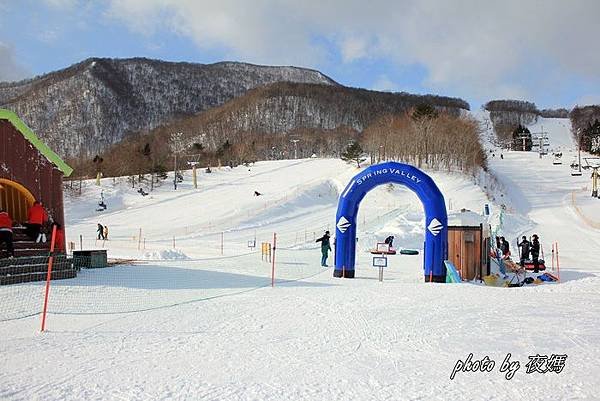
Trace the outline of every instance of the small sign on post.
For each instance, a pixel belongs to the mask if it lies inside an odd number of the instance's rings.
[[[382,282],[383,280],[383,269],[388,266],[387,265],[387,257],[385,256],[376,256],[378,257],[373,257],[373,267],[378,267],[379,269],[379,281]]]
[[[249,247],[252,251],[256,246],[256,240],[249,240],[248,243],[248,249]]]

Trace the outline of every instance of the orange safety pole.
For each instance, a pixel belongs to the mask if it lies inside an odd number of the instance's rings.
[[[560,274],[559,257],[558,246],[558,242],[556,242],[556,250],[557,266],[557,270],[558,282],[560,282]]]
[[[48,301],[50,285],[54,254],[55,243],[56,237],[56,226],[54,225],[53,227],[51,239],[50,257],[49,258],[45,291],[44,304],[43,308],[41,328],[41,332],[45,332],[45,326],[47,310]]]
[[[555,271],[554,267],[555,253],[555,243],[552,243],[552,260],[551,265],[553,273]]]
[[[274,233],[273,236],[273,243],[272,252],[273,250],[272,257],[272,287],[274,287],[275,277],[275,261],[276,241],[276,233]]]

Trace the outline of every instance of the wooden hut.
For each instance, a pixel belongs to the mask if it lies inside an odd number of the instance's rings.
[[[490,269],[489,252],[489,229],[486,229],[485,217],[481,215],[464,209],[457,213],[448,214],[448,260],[451,261],[458,270],[460,275],[463,280],[470,280],[477,279],[489,274]]]
[[[11,111],[0,109],[0,207],[8,211],[16,225],[26,222],[28,209],[36,199],[42,202],[54,220],[64,226],[64,217],[62,179],[72,173],[72,169],[55,153],[44,143]]]

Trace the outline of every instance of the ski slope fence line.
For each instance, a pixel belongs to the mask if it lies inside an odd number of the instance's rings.
[[[600,223],[592,220],[586,216],[579,206],[577,205],[576,200],[576,191],[572,191],[571,194],[571,203],[573,207],[573,208],[579,217],[589,226],[596,229],[600,229]]]
[[[52,315],[104,315],[140,312],[173,307],[235,295],[272,286],[320,286],[315,283],[303,282],[308,278],[329,272],[320,266],[320,249],[297,249],[284,247],[276,249],[277,255],[275,269],[272,264],[261,261],[260,252],[256,251],[242,255],[200,259],[168,261],[127,261],[104,268],[89,268],[84,266],[77,271],[77,277],[63,280],[52,280],[48,300],[48,330],[68,329],[68,327],[58,327]],[[44,301],[45,281],[0,286],[0,296],[3,301],[0,307],[0,322],[35,317],[41,314]],[[73,267],[71,261],[62,257],[54,262],[55,269],[62,270]],[[40,264],[47,263],[48,258],[44,257]]]
[[[193,236],[180,237],[168,235],[147,235],[142,227],[136,234],[126,230],[115,229],[110,232],[109,238],[105,240],[99,239],[90,232],[67,238],[69,251],[76,250],[105,249],[119,258],[132,259],[121,255],[136,255],[134,259],[146,260],[151,259],[156,259],[156,254],[171,250],[176,250],[184,257],[188,250],[194,253],[200,253],[212,256],[237,254],[248,252],[248,243],[252,242],[258,246],[262,242],[272,242],[272,231],[264,229],[239,231],[233,230],[218,232],[204,233]],[[283,230],[277,231],[278,238],[289,247],[314,244],[316,239],[320,237],[325,230],[332,230],[334,223],[326,223],[315,227],[308,227],[301,230]]]

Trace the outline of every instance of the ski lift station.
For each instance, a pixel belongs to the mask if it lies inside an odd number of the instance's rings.
[[[64,225],[64,216],[62,183],[63,177],[69,176],[72,172],[71,168],[27,127],[12,111],[0,109],[0,207],[8,212],[12,218],[15,225],[19,225],[27,221],[27,211],[34,201],[42,202],[54,220],[59,223]]]

